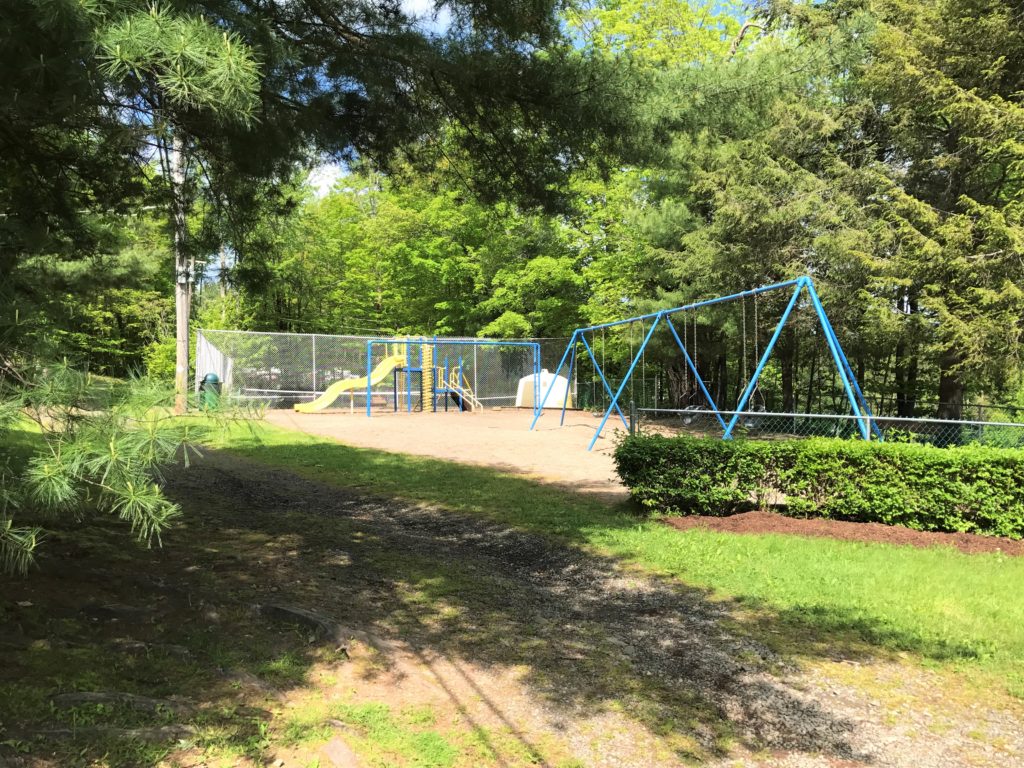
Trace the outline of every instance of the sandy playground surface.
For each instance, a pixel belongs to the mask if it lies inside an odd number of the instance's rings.
[[[621,420],[609,420],[592,452],[587,447],[600,420],[588,412],[567,412],[564,426],[559,427],[559,411],[546,411],[534,430],[530,430],[532,411],[511,408],[473,413],[384,413],[368,418],[363,413],[335,410],[314,414],[302,414],[287,410],[270,410],[265,419],[273,425],[330,438],[349,445],[405,453],[485,466],[612,498],[625,498],[627,493],[615,474],[612,454],[617,438],[625,431]]]

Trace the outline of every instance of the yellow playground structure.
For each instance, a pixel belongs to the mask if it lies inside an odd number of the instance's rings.
[[[315,413],[331,408],[345,392],[353,394],[363,390],[369,392],[371,388],[383,383],[390,377],[395,377],[397,391],[397,377],[419,375],[419,385],[416,390],[419,400],[414,410],[438,410],[438,398],[451,398],[459,410],[472,412],[482,410],[483,406],[475,394],[461,364],[449,366],[446,358],[442,366],[434,364],[434,343],[387,343],[387,355],[372,370],[367,376],[339,380],[333,383],[319,396],[310,402],[294,404],[294,410],[301,413]],[[370,397],[367,401],[367,415],[370,410]]]

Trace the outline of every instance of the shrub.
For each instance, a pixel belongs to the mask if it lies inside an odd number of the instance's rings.
[[[675,514],[725,515],[745,509],[774,507],[788,516],[896,524],[923,531],[969,532],[1024,538],[1024,452],[977,446],[945,448],[923,445],[820,439],[774,441],[720,440],[686,437],[630,436],[617,447],[615,458],[618,472],[634,498],[651,511]]]
[[[176,343],[174,337],[168,337],[151,343],[144,351],[144,359],[147,375],[157,380],[168,381],[174,381],[176,362]]]

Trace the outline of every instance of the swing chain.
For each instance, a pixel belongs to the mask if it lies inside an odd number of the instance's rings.
[[[753,297],[754,323],[754,353],[755,361],[759,361],[759,330],[758,307],[758,297],[756,292]]]
[[[641,319],[641,332],[642,344],[640,352],[641,358],[641,407],[646,407],[646,332],[645,323]]]
[[[750,379],[748,372],[747,350],[746,303],[746,295],[741,299],[742,335],[741,345],[742,355],[742,376],[744,379],[743,385],[744,387],[749,383]]]

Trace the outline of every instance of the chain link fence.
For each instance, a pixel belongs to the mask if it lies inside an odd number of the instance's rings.
[[[411,368],[422,368],[424,358],[449,382],[458,373],[483,407],[510,407],[516,404],[519,380],[543,368],[554,368],[565,345],[565,339],[524,339],[539,346],[508,346],[501,341],[474,338],[384,339],[378,337],[201,329],[196,338],[195,390],[207,373],[217,374],[225,397],[278,409],[313,400],[338,381],[363,378],[393,353],[407,355]],[[376,410],[411,410],[423,407],[420,399],[421,373],[399,369],[370,387],[370,408]],[[344,391],[333,407],[366,410],[368,392],[365,386]],[[455,404],[442,397],[425,407],[443,410]]]
[[[961,420],[935,418],[942,409],[939,403],[922,401],[914,405],[914,418],[894,415],[894,403],[873,403],[875,427],[884,441],[917,443],[944,446],[976,444],[1007,448],[1024,448],[1024,408],[1008,405],[963,404],[960,408],[965,417]],[[699,403],[679,405],[672,401],[664,374],[644,376],[633,375],[619,398],[619,406],[626,412],[631,402],[635,405],[640,429],[647,425],[719,437],[725,428],[701,396]],[[861,438],[861,432],[855,416],[840,411],[848,405],[840,400],[834,404],[834,410],[825,402],[824,413],[779,413],[761,403],[758,408],[740,413],[733,434],[765,439],[792,437],[828,437]],[[584,365],[581,372],[573,376],[573,400],[580,409],[602,414],[611,403],[611,396],[597,376]],[[616,391],[621,380],[613,375],[608,382],[612,392]],[[720,411],[721,418],[727,424],[736,411]]]
[[[720,437],[733,415],[739,415],[733,435],[759,439],[775,439],[809,437],[827,437],[862,439],[861,427],[870,428],[868,420],[851,415],[794,414],[747,411],[742,412],[728,411],[716,412],[700,408],[670,409],[638,408],[637,421],[639,430],[682,432],[700,436]],[[943,447],[971,444],[1003,448],[1024,448],[1024,423],[995,421],[960,421],[920,418],[875,417],[872,421],[883,441],[928,444]],[[872,440],[877,437],[872,429]]]

